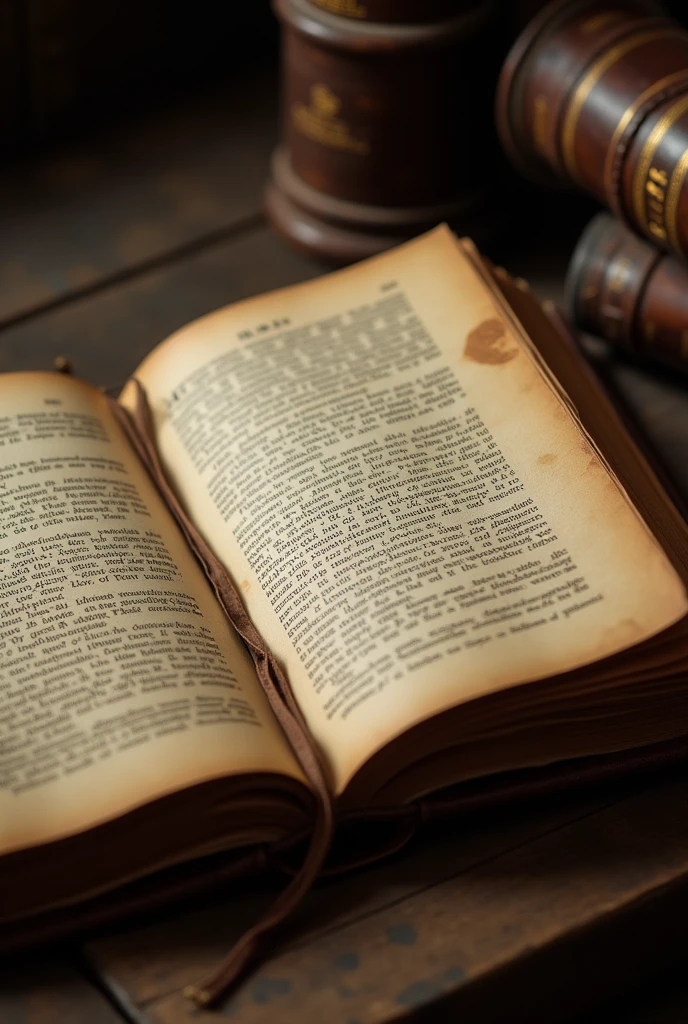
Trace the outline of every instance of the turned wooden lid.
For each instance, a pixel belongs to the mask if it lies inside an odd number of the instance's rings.
[[[273,9],[284,25],[308,38],[318,47],[352,51],[362,57],[370,53],[393,54],[409,49],[433,49],[450,47],[460,40],[472,38],[495,16],[497,0],[484,0],[469,9],[463,9],[462,5],[455,6],[451,16],[438,21],[398,22],[388,24],[341,16],[315,5],[309,0],[272,0]]]
[[[350,18],[355,21],[372,22],[391,24],[408,24],[429,23],[446,19],[462,11],[470,8],[475,0],[308,0],[314,7],[340,17]]]

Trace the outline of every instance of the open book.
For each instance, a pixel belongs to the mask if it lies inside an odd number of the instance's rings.
[[[398,249],[326,277],[216,311],[165,340],[142,365],[117,404],[83,381],[45,372],[0,377],[0,921],[5,937],[132,881],[196,858],[280,842],[332,817],[404,806],[472,779],[659,744],[688,732],[688,529],[577,355],[531,296],[488,268],[471,246],[442,227]]]

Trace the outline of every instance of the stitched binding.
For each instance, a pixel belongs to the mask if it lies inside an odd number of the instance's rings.
[[[229,575],[184,511],[164,471],[155,442],[154,422],[145,391],[139,382],[134,378],[135,408],[133,415],[112,399],[112,409],[175,517],[189,544],[201,563],[221,605],[252,656],[258,676],[272,709],[288,739],[313,790],[316,800],[316,817],[307,852],[299,869],[268,911],[236,943],[219,968],[209,976],[184,990],[185,995],[201,1008],[213,1005],[230,992],[257,960],[278,929],[300,902],[320,872],[331,843],[334,827],[333,802],[318,749],[309,732],[283,672],[247,613],[242,600]]]

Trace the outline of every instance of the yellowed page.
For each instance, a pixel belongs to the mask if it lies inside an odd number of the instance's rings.
[[[313,282],[239,304],[193,323],[158,348],[137,373],[151,397],[163,460],[190,514],[243,589],[248,610],[288,671],[296,696],[328,758],[338,792],[368,756],[409,726],[447,707],[507,686],[555,674],[603,657],[654,634],[686,614],[686,594],[665,555],[580,430],[449,230],[442,228],[383,256]]]
[[[129,445],[102,394],[80,382],[48,373],[4,375],[0,380],[0,853],[78,831],[161,795],[220,775],[276,771],[300,778],[294,758],[267,705],[249,657],[229,626],[177,527]]]

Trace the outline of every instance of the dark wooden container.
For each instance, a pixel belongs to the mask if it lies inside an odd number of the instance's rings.
[[[505,149],[520,167],[538,180],[568,182],[587,190],[656,244],[685,256],[688,251],[688,95],[688,33],[649,0],[555,0],[534,18],[514,44],[502,70],[497,93],[498,130]]]
[[[424,23],[429,24],[451,17],[464,10],[470,10],[473,5],[473,0],[309,0],[314,6],[330,13],[363,21],[392,24],[415,24]]]
[[[601,213],[589,224],[578,243],[572,259],[567,277],[568,304],[572,320],[580,328],[642,357],[678,367],[688,373],[688,268],[681,262],[638,237],[616,218]]]
[[[488,223],[487,184],[494,162],[491,98],[499,56],[489,32],[494,6],[485,0],[457,3],[371,0],[357,7],[378,16],[402,13],[414,22],[384,23],[353,14],[357,5],[343,1],[273,0],[283,27],[283,143],[275,153],[271,178],[266,193],[266,209],[273,226],[292,243],[337,262],[348,262],[373,254],[446,220],[458,230],[484,242]],[[444,17],[449,6],[459,13]]]

